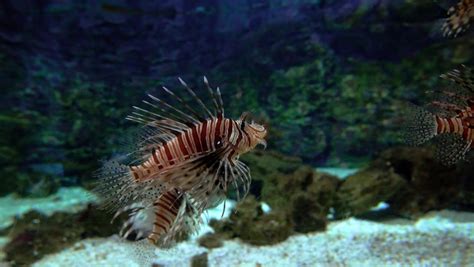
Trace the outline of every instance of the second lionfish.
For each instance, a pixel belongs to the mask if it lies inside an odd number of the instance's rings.
[[[100,181],[96,191],[104,198],[104,205],[115,212],[115,218],[122,214],[127,214],[128,218],[123,224],[120,233],[122,237],[139,239],[146,238],[153,243],[160,246],[167,246],[182,234],[193,233],[199,224],[199,218],[203,211],[223,201],[230,190],[235,190],[239,199],[248,192],[251,180],[249,168],[239,160],[239,156],[253,149],[259,144],[266,146],[265,139],[267,132],[265,127],[254,122],[246,122],[247,112],[236,120],[224,117],[223,103],[219,88],[215,90],[211,88],[205,76],[204,81],[212,103],[210,109],[183,80],[179,79],[188,95],[200,109],[197,109],[182,97],[165,87],[162,89],[181,106],[176,106],[153,95],[148,95],[150,99],[142,102],[149,108],[134,107],[134,112],[126,118],[144,125],[135,149],[129,153],[129,161],[125,163],[112,160],[106,163],[99,172]]]
[[[411,106],[406,126],[406,135],[408,143],[415,145],[419,145],[433,139],[436,149],[436,158],[446,165],[451,165],[456,163],[463,158],[474,146],[474,73],[472,69],[462,66],[462,68],[453,70],[440,76],[452,82],[449,87],[435,91],[435,99],[424,107]]]
[[[454,37],[458,36],[461,33],[467,30],[474,19],[474,0],[460,0],[456,5],[449,8],[448,11],[448,18],[444,22],[442,26],[442,31],[445,36]]]

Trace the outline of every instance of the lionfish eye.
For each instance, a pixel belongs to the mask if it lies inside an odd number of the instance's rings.
[[[215,142],[215,146],[220,146],[222,144],[222,140],[219,136],[218,138],[216,138]]]
[[[240,127],[243,132],[244,130],[246,121],[245,123],[245,120],[242,120],[241,125],[241,127]]]

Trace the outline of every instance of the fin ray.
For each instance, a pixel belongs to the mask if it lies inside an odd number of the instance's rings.
[[[421,107],[412,104],[408,104],[407,110],[408,114],[405,118],[404,127],[404,138],[406,143],[410,145],[420,145],[426,142],[432,138],[436,135],[436,122],[434,114],[428,111]]]

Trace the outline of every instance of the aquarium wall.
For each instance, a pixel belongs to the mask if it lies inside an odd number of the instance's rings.
[[[472,40],[450,41],[433,34],[437,19],[444,14],[443,8],[429,1],[410,2],[398,1],[338,1],[332,2],[308,1],[266,1],[254,2],[222,1],[116,2],[112,1],[68,2],[4,1],[2,11],[2,57],[3,119],[6,124],[2,147],[4,158],[4,177],[12,177],[13,183],[7,183],[4,192],[15,190],[26,194],[29,185],[45,180],[45,190],[54,190],[58,183],[51,180],[73,183],[87,181],[99,160],[110,156],[119,144],[119,139],[131,125],[124,122],[123,118],[134,104],[161,84],[176,86],[176,77],[180,76],[196,83],[200,76],[207,75],[212,83],[221,86],[228,109],[236,116],[242,110],[250,110],[271,124],[270,144],[273,149],[302,158],[309,163],[320,165],[352,166],[370,158],[378,151],[401,142],[396,135],[399,128],[396,122],[402,100],[420,101],[423,92],[432,88],[438,81],[437,74],[472,59]]]

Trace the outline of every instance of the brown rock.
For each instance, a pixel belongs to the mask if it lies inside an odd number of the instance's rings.
[[[334,206],[336,218],[342,218],[357,215],[367,211],[381,202],[389,199],[406,183],[404,179],[393,171],[393,169],[388,166],[381,169],[380,168],[370,167],[348,177],[346,179],[342,184],[337,191],[336,202]]]

